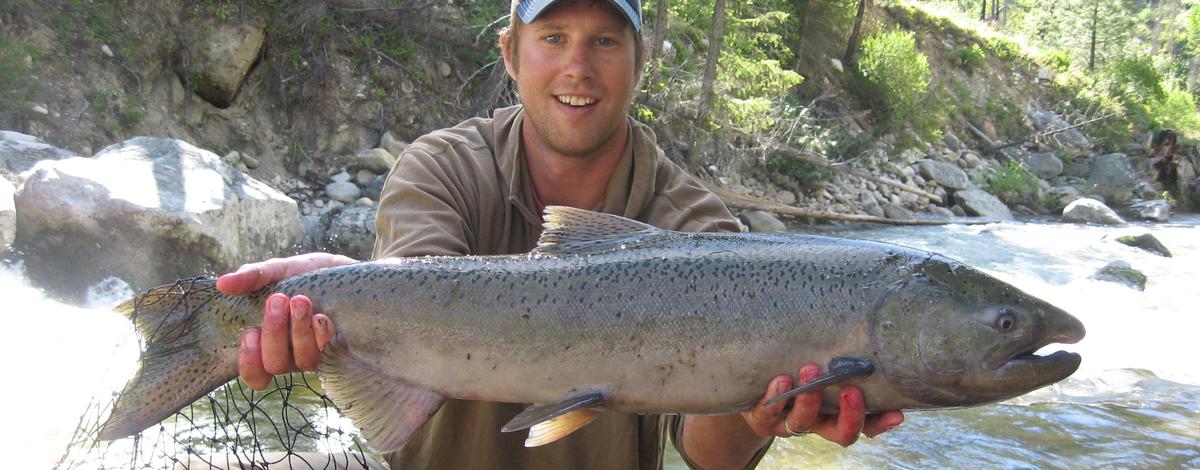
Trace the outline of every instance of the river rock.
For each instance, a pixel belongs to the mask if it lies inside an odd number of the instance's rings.
[[[385,149],[377,148],[360,151],[357,155],[359,166],[372,172],[377,174],[381,174],[389,172],[396,161],[397,157]]]
[[[222,162],[217,155],[179,140],[139,137],[105,148],[94,157],[38,162],[16,197],[17,223],[15,247],[24,252],[28,278],[59,297],[77,302],[91,284],[110,276],[122,279],[136,291],[199,274],[227,272],[244,263],[289,254],[301,238],[296,201]]]
[[[379,201],[384,184],[386,181],[386,175],[378,175],[370,183],[365,186],[364,195],[372,200]]]
[[[953,164],[932,160],[921,160],[917,164],[922,176],[944,187],[957,190],[966,189],[971,185],[965,172]]]
[[[1130,266],[1128,262],[1121,260],[1111,262],[1099,270],[1091,277],[1094,279],[1119,283],[1144,292],[1147,279],[1146,275]]]
[[[407,147],[408,143],[396,138],[390,131],[385,131],[381,137],[379,147],[386,150],[395,157],[399,157]]]
[[[0,253],[8,250],[14,240],[16,228],[16,218],[14,198],[15,194],[15,187],[6,179],[0,177]]]
[[[370,259],[375,237],[375,226],[376,208],[372,206],[348,205],[328,214],[326,220],[327,228],[319,243],[319,248],[323,251],[344,255],[356,259]]]
[[[945,132],[943,135],[942,140],[948,149],[957,152],[962,150],[962,143],[958,137],[954,133],[950,132]]]
[[[1052,198],[1053,204],[1047,204],[1050,206],[1045,209],[1056,212],[1060,212],[1069,204],[1079,199],[1084,197],[1083,193],[1077,188],[1073,186],[1054,186],[1049,190],[1049,194]]]
[[[28,170],[33,167],[35,163],[41,160],[57,160],[75,156],[72,152],[52,146],[33,136],[11,131],[0,131],[0,173],[8,173],[17,174]]]
[[[1165,257],[1172,257],[1171,252],[1155,237],[1149,233],[1136,236],[1122,236],[1116,239],[1120,243],[1145,250]]]
[[[977,188],[964,190],[955,192],[953,196],[957,204],[956,207],[960,207],[964,210],[966,214],[991,218],[999,220],[1014,220],[1012,213],[1004,203],[991,194]]]
[[[186,35],[179,43],[183,45],[183,68],[180,72],[181,79],[192,85],[200,97],[217,107],[224,108],[231,104],[249,72],[263,50],[265,32],[263,24],[234,24],[226,22],[199,21],[184,29]]]
[[[902,206],[894,204],[886,204],[883,209],[886,218],[893,220],[904,221],[914,221],[916,219],[912,212]]]
[[[1053,178],[1062,174],[1064,167],[1062,161],[1052,153],[1044,152],[1038,152],[1025,155],[1022,161],[1026,168],[1033,174],[1039,178],[1046,179]]]
[[[1130,205],[1130,209],[1134,212],[1139,219],[1160,222],[1165,222],[1169,221],[1170,215],[1170,205],[1168,201],[1164,199],[1155,199],[1157,200],[1141,201],[1137,202]]]
[[[350,182],[334,182],[327,185],[325,188],[326,195],[333,200],[348,204],[352,203],[360,197],[362,193],[359,187]]]
[[[1076,200],[1069,204],[1063,209],[1062,218],[1064,221],[1081,223],[1091,223],[1111,225],[1122,224],[1126,222],[1110,208],[1100,201],[1092,198],[1085,197]]]
[[[1102,196],[1107,203],[1116,205],[1128,202],[1137,183],[1136,175],[1128,157],[1124,154],[1118,153],[1110,153],[1093,157],[1090,164],[1087,179],[1095,194]]]
[[[859,197],[861,206],[864,212],[865,212],[869,215],[877,217],[884,217],[885,213],[874,195],[869,192],[861,192]]]
[[[769,233],[786,231],[786,225],[771,213],[759,210],[748,210],[741,213],[739,217],[744,224],[748,226],[751,232]]]
[[[1074,156],[1087,155],[1094,144],[1077,128],[1067,130],[1051,134],[1051,140],[1057,147],[1068,151]],[[1036,129],[1043,132],[1064,129],[1072,126],[1053,112],[1043,110],[1032,110],[1029,115],[1030,121]]]

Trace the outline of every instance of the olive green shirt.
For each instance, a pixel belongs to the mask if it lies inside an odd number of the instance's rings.
[[[496,110],[492,119],[472,118],[455,127],[436,131],[414,141],[399,157],[381,193],[373,258],[431,255],[494,255],[524,253],[534,248],[542,229],[521,147],[520,130],[524,109],[519,106]],[[556,442],[535,448],[524,448],[525,432],[501,433],[499,429],[527,405],[448,399],[443,406],[403,448],[388,457],[393,469],[512,469],[661,469],[665,437],[678,434],[680,420],[675,416],[643,415],[607,412],[580,430]],[[686,231],[738,231],[740,225],[720,200],[665,157],[649,127],[630,119],[630,138],[607,189],[606,199],[596,210],[621,215],[667,229]]]

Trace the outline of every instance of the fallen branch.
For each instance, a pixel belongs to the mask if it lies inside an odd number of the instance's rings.
[[[705,186],[722,200],[726,206],[731,208],[761,210],[785,216],[802,217],[807,217],[820,220],[830,220],[854,222],[865,222],[900,225],[938,225],[959,224],[970,225],[991,223],[995,220],[976,218],[960,218],[940,220],[930,219],[897,220],[867,215],[851,214],[840,214],[823,211],[816,211],[783,204],[732,192],[720,186],[705,182]]]
[[[1057,129],[1053,129],[1032,136],[1002,144],[997,144],[989,138],[980,130],[968,121],[966,125],[974,134],[988,144],[988,147],[981,151],[985,155],[996,152],[1000,150],[1051,136],[1058,133],[1073,129],[1102,120],[1115,115],[1115,113],[1110,113],[1073,125]]]

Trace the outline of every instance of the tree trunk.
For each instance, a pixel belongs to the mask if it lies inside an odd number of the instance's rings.
[[[725,24],[725,0],[715,0],[714,5],[713,25],[709,37],[709,48],[706,66],[702,82],[702,87],[697,108],[697,118],[694,129],[703,126],[708,118],[708,109],[710,105],[722,44],[723,32]]]
[[[846,51],[844,55],[843,62],[846,69],[851,69],[856,65],[857,54],[861,41],[861,34],[862,24],[866,8],[870,5],[871,0],[859,0],[859,3],[853,28],[848,42]]]
[[[982,0],[979,20],[982,21],[986,20],[987,11],[987,0]]]
[[[809,8],[810,0],[793,0],[793,8],[796,21],[795,39],[792,45],[792,50],[793,54],[796,58],[795,71],[799,74],[802,60],[805,33],[809,15]]]
[[[651,61],[662,56],[662,50],[669,22],[668,0],[658,0],[658,4],[656,10],[655,22],[651,38],[651,53],[650,57]]]
[[[1096,51],[1098,20],[1098,13],[1100,0],[1093,0],[1093,7],[1090,37],[1088,71],[1095,71]]]

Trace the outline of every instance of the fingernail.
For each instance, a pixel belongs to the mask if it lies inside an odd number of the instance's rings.
[[[318,316],[314,319],[316,323],[316,327],[318,338],[318,349],[323,352],[327,344],[319,339],[322,338],[329,337],[329,328],[326,318]]]
[[[259,336],[256,331],[250,330],[245,332],[243,337],[243,341],[247,349],[254,350],[259,349]]]
[[[269,297],[269,308],[271,309],[271,313],[278,316],[284,314],[284,299],[280,296],[275,296]]]
[[[307,314],[307,310],[304,305],[300,301],[296,299],[292,299],[291,304],[291,311],[293,319],[300,320],[304,319],[305,315]]]
[[[785,377],[779,379],[775,388],[776,395],[782,394],[786,392],[791,388],[791,384],[789,378]]]

